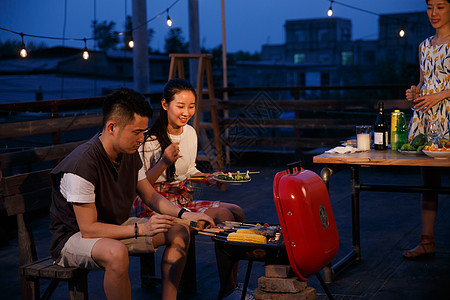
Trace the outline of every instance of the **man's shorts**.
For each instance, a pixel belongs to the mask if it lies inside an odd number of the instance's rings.
[[[83,238],[80,231],[71,236],[62,249],[60,257],[55,263],[64,267],[74,266],[92,270],[102,270],[103,268],[95,262],[91,255],[94,244],[102,238]],[[140,236],[137,238],[129,238],[121,240],[128,249],[129,253],[133,255],[148,253],[154,253],[156,250],[153,245],[151,236]],[[136,223],[140,224],[149,220],[145,218],[130,218],[121,225],[130,225]]]
[[[57,264],[64,267],[80,267],[85,269],[96,270],[102,270],[103,268],[97,264],[91,256],[92,249],[94,245],[101,238],[82,238],[81,232],[77,232],[68,239],[63,248],[60,256],[56,263]]]

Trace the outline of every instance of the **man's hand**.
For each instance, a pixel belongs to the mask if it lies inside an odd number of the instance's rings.
[[[167,232],[174,224],[173,219],[174,221],[174,217],[166,215],[163,215],[156,213],[152,215],[148,221],[144,223],[138,224],[138,235],[141,236],[153,236],[159,233]]]
[[[184,212],[182,216],[182,220],[183,219],[191,221],[201,221],[199,220],[206,221],[210,225],[206,227],[216,227],[216,226],[213,219],[211,217],[204,213],[196,212]]]

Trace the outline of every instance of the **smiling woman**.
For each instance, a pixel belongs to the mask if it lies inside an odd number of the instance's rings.
[[[205,174],[196,169],[197,147],[197,135],[195,129],[186,123],[195,115],[196,92],[192,85],[185,79],[175,78],[166,83],[161,104],[160,115],[146,134],[144,143],[139,151],[143,162],[148,181],[154,186],[155,190],[181,208],[180,217],[187,212],[203,212],[208,215],[218,224],[229,221],[245,222],[244,212],[238,205],[219,201],[199,200],[194,201],[192,188],[187,178],[202,176],[205,185],[219,185],[219,182],[215,180],[213,174]],[[145,205],[138,196],[134,203],[135,214],[139,217],[148,217],[153,215],[153,211]],[[237,264],[228,281],[229,285],[226,289],[227,294],[232,292],[237,286]],[[224,270],[219,269],[219,273],[223,274]]]
[[[413,102],[415,110],[410,122],[409,140],[421,134],[430,135],[427,124],[437,124],[439,132],[444,133],[445,137],[449,138],[450,114],[450,83],[448,79],[450,75],[450,61],[449,57],[450,49],[450,0],[426,0],[429,21],[436,33],[422,42],[419,47],[420,80],[417,86],[412,85],[410,89],[406,90],[406,99]],[[438,193],[423,193],[422,198],[422,233],[420,237],[420,242],[415,248],[402,252],[405,258],[413,259],[423,255],[435,255],[434,229],[438,206]],[[422,178],[425,186],[439,187],[441,183],[441,170],[433,170],[423,167],[422,172]]]

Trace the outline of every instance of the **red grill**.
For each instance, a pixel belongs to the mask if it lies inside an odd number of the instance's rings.
[[[276,174],[273,185],[274,198],[280,223],[282,230],[287,252],[291,266],[296,275],[302,279],[306,280],[315,274],[335,257],[338,251],[339,243],[338,233],[329,197],[327,189],[321,178],[315,173],[311,171],[295,168],[294,168]]]
[[[267,264],[290,264],[295,274],[303,280],[308,280],[311,276],[316,275],[330,300],[332,297],[322,278],[318,272],[336,256],[339,243],[336,225],[326,186],[318,175],[311,171],[301,169],[297,163],[290,165],[290,169],[276,174],[273,184],[273,193],[282,232],[282,239],[277,242],[270,242],[266,244],[257,244],[227,241],[228,232],[224,232],[213,237],[215,243],[217,258],[222,257],[218,262],[219,267],[231,269],[233,263],[239,260],[249,260],[245,279],[243,296],[247,288],[253,261],[263,261]],[[218,298],[221,299],[228,276],[221,277],[221,290]]]

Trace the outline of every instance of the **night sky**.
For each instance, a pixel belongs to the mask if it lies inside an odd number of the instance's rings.
[[[63,37],[64,27],[65,3],[67,3],[67,12],[65,24],[65,38],[92,38],[91,22],[95,18],[99,21],[116,21],[116,31],[124,31],[125,15],[131,15],[131,0],[0,0],[0,27],[27,34],[57,37]],[[285,42],[284,25],[286,20],[290,20],[325,17],[331,2],[324,0],[225,0],[226,32],[227,52],[234,52],[240,50],[253,52],[260,51],[263,44],[280,44]],[[222,40],[221,27],[221,0],[199,0],[200,30],[200,46],[209,49],[219,46]],[[334,17],[351,19],[353,27],[353,39],[376,39],[378,34],[378,16],[333,3]],[[379,14],[426,11],[426,0],[340,0],[340,2]],[[154,29],[155,35],[150,45],[154,49],[163,50],[164,42],[169,27],[165,24],[166,16],[165,10],[177,0],[148,0],[147,5],[147,20],[163,12],[160,17],[150,22],[147,27]],[[169,10],[169,14],[174,23],[173,27],[180,27],[186,42],[188,38],[188,0],[180,0]],[[40,39],[25,37],[25,42],[33,41],[35,43],[45,42],[48,46],[63,45],[61,40]],[[9,39],[21,39],[18,35],[0,30],[0,41],[4,42]],[[85,46],[82,41],[65,41],[65,46],[81,48]],[[88,42],[88,47],[93,48],[92,42]]]

